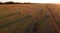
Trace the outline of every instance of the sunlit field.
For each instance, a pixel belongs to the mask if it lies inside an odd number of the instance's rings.
[[[0,33],[60,33],[60,4],[42,4],[35,3],[31,4],[0,4]]]

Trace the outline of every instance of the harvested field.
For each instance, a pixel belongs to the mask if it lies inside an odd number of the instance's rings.
[[[60,5],[58,4],[0,4],[0,33],[60,33]]]

